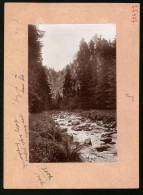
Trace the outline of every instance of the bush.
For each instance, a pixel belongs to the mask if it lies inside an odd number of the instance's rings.
[[[103,123],[117,122],[116,121],[116,111],[114,110],[91,110],[89,111],[80,111],[80,114],[84,117],[90,118],[91,120],[96,121],[103,121]]]
[[[30,114],[29,119],[29,128],[30,132],[29,137],[29,148],[29,154],[30,152],[29,160],[32,164],[32,162],[36,163],[47,162],[77,162],[81,161],[79,152],[81,148],[80,146],[75,147],[70,140],[68,135],[65,133],[61,132],[61,129],[60,129],[58,124],[54,122],[52,118],[50,117],[48,112],[42,112],[44,113],[36,114]]]

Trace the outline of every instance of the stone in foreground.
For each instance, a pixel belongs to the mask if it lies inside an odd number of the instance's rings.
[[[79,125],[80,123],[80,121],[74,121],[73,120],[72,125]]]
[[[66,132],[67,130],[67,128],[61,128],[62,133],[63,132]]]
[[[95,149],[99,152],[108,151],[106,150],[110,147],[105,145],[104,146],[96,147]]]
[[[110,143],[112,140],[112,138],[104,138],[106,139],[102,139],[100,140],[106,143]]]
[[[84,141],[85,144],[92,145],[91,140],[91,138],[89,138]]]

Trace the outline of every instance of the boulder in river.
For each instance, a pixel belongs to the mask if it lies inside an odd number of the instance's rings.
[[[85,144],[92,145],[91,140],[91,138],[89,138],[84,141]]]
[[[74,126],[70,129],[73,130],[77,130],[77,128],[78,127]]]
[[[89,127],[86,127],[82,129],[85,131],[91,131],[93,129]]]
[[[90,123],[86,123],[86,127],[87,125],[88,127],[92,125]]]
[[[92,128],[96,128],[98,126],[94,124],[91,125]]]
[[[82,121],[80,122],[85,122],[85,119],[83,118],[79,119]]]
[[[101,137],[102,137],[109,136],[107,137],[113,136],[111,135],[115,133],[113,132],[109,133],[106,133],[101,135]]]
[[[66,132],[67,130],[67,128],[61,128],[62,133],[63,132]]]
[[[60,123],[60,125],[66,125],[64,123]]]
[[[79,125],[80,123],[80,121],[74,121],[73,120],[72,125]]]
[[[100,140],[106,143],[110,143],[112,140],[112,138],[105,138],[103,139]]]
[[[62,115],[61,114],[60,119],[64,119],[64,116]]]
[[[85,125],[81,125],[77,127],[83,128],[81,129],[88,127]]]
[[[99,152],[108,151],[106,150],[110,147],[106,145],[104,145],[102,146],[94,148]]]
[[[98,124],[96,125],[103,126],[103,121],[97,121],[96,123]]]
[[[116,142],[110,142],[110,144],[116,144]]]
[[[82,129],[79,125],[76,130],[77,131],[82,131],[83,129],[83,127]]]

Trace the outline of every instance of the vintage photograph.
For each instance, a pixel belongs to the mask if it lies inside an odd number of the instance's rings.
[[[116,96],[116,24],[28,24],[28,91],[29,113],[29,163],[68,162],[110,162],[117,161],[117,141]]]

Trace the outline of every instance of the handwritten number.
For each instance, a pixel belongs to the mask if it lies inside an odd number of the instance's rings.
[[[131,96],[127,94],[125,95],[133,100],[131,101],[134,102],[134,96]]]
[[[24,83],[21,84],[21,89],[16,86],[12,85],[13,84],[8,84],[15,89],[16,93],[15,98],[12,98],[12,100],[13,100],[19,104],[20,99],[22,99],[22,95],[20,94],[24,93],[24,89],[25,91],[24,87]],[[24,81],[24,75],[20,75],[20,76],[16,74],[11,73],[11,75],[13,75],[16,80],[16,78],[19,79],[20,81]]]
[[[137,22],[137,17],[134,16],[138,15],[135,13],[138,11],[137,8],[139,6],[133,5],[132,8],[132,13],[133,11],[132,16],[132,20],[130,22],[134,23]]]

